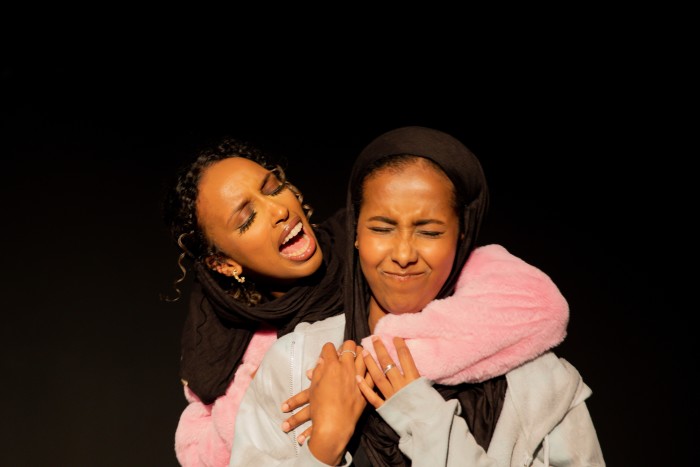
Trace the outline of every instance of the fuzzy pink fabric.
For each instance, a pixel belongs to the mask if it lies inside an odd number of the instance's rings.
[[[398,360],[391,340],[393,336],[410,337],[407,342],[421,375],[445,384],[481,381],[504,373],[558,345],[565,338],[569,315],[568,304],[556,286],[546,274],[512,255],[500,245],[488,245],[475,250],[464,267],[453,296],[432,302],[420,313],[405,315],[388,315],[381,319],[374,332],[383,339],[394,361]],[[178,461],[184,467],[226,467],[229,463],[235,416],[241,400],[264,354],[276,339],[276,333],[270,330],[256,333],[227,392],[210,405],[204,405],[186,386],[184,390],[189,404],[182,413],[175,436],[175,448]],[[361,344],[374,355],[370,339],[366,337]]]
[[[234,433],[234,421],[242,398],[264,355],[277,338],[275,330],[262,330],[255,333],[247,349],[226,393],[208,405],[203,404],[199,399],[188,387],[184,385],[184,396],[189,403],[181,415],[175,434],[175,450],[178,461],[184,467],[228,467]]]
[[[441,384],[455,385],[464,382],[479,382],[502,374],[538,356],[562,342],[565,337],[569,316],[568,303],[550,278],[540,270],[509,253],[503,246],[492,244],[475,249],[469,258],[458,281],[454,296],[431,302],[420,314],[386,315],[376,325],[374,335],[381,337],[395,363],[399,363],[392,339],[396,336],[405,338],[420,374]],[[377,359],[370,337],[362,340],[362,345]]]

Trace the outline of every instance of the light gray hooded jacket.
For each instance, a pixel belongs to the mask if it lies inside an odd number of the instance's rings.
[[[375,330],[395,357],[390,337],[397,334],[411,339],[413,329],[419,329],[423,337],[406,340],[417,365],[422,377],[402,389],[382,405],[377,411],[400,436],[399,448],[412,459],[413,466],[605,466],[595,429],[585,403],[591,392],[573,366],[548,350],[563,340],[568,319],[568,305],[548,276],[497,246],[491,245],[475,250],[461,274],[470,280],[459,281],[454,296],[432,302],[419,314],[388,316],[379,321]],[[289,414],[281,412],[282,401],[310,386],[305,370],[315,367],[322,345],[329,341],[339,348],[344,339],[345,317],[341,315],[312,324],[302,322],[295,330],[276,341],[266,354],[240,405],[237,416],[230,466],[322,466],[305,445],[299,446],[295,437],[309,426],[309,422],[289,433],[284,433],[280,427]],[[480,381],[506,373],[507,382],[505,401],[487,452],[476,443],[460,413],[461,407],[456,400],[445,401],[432,386],[433,381],[451,384]],[[444,365],[440,357],[446,347],[469,364]],[[475,330],[479,332],[458,332],[446,337],[445,330]],[[352,457],[346,453],[344,466],[351,463]]]

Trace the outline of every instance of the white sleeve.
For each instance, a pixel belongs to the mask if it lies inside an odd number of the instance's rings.
[[[293,438],[293,433],[284,433],[276,418],[268,414],[269,407],[258,402],[258,391],[262,385],[256,377],[248,390],[239,409],[236,420],[237,427],[232,448],[229,467],[237,467],[257,465],[286,467],[324,467],[328,465],[317,460],[308,448],[308,442],[300,446]],[[351,466],[352,456],[346,452],[344,466]]]
[[[399,446],[402,452],[412,459],[412,465],[416,467],[426,466],[433,467],[445,466],[454,467],[467,465],[474,466],[496,466],[496,461],[487,457],[485,451],[475,440],[463,418],[459,416],[461,408],[457,400],[446,401],[432,386],[432,381],[422,377],[407,385],[395,394],[377,410],[382,417],[400,437]]]
[[[342,339],[344,327],[344,316],[339,317],[317,322],[306,326],[303,332],[297,330],[280,338],[267,350],[255,376],[246,390],[237,412],[229,467],[272,466],[318,467],[326,465],[313,456],[306,443],[300,446],[295,438],[311,424],[309,420],[295,430],[285,433],[282,429],[282,423],[289,415],[282,412],[281,402],[309,386],[304,370],[317,362],[321,343],[335,337]],[[344,457],[345,465],[350,465],[352,457],[349,453]]]

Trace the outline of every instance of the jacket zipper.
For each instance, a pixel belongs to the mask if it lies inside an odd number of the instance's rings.
[[[296,341],[292,339],[290,350],[290,369],[289,392],[289,397],[294,396],[294,389],[295,351],[295,347]],[[294,447],[296,456],[298,456],[300,447],[296,440],[297,440],[297,431],[295,427],[291,433],[292,440],[291,440]]]

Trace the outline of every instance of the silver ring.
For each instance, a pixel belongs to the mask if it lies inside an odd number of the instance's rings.
[[[348,349],[344,349],[346,350],[342,350],[339,354],[339,358],[345,353],[351,353],[353,356],[353,358],[356,358],[357,356],[356,352]]]
[[[384,375],[386,375],[388,371],[395,367],[396,366],[392,363],[391,363],[387,365],[383,370]]]

